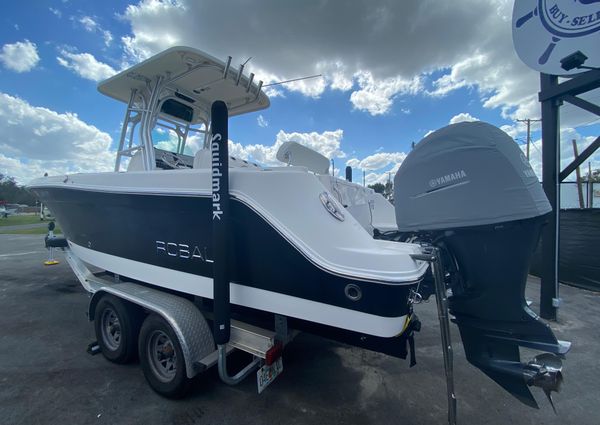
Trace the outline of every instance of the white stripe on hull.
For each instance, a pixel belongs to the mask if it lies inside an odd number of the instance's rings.
[[[352,331],[380,337],[393,337],[401,333],[407,319],[406,315],[389,318],[352,310],[252,287],[231,283],[231,302],[234,304],[305,320]],[[196,275],[123,258],[86,248],[69,241],[73,253],[85,262],[108,271],[154,285],[206,298],[213,299],[213,282],[212,278]]]

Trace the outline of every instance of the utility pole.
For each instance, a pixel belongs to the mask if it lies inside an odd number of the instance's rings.
[[[542,120],[540,119],[532,119],[528,118],[526,119],[518,119],[515,121],[520,122],[525,122],[527,125],[527,141],[526,156],[529,161],[530,158],[530,152],[531,132],[531,122],[539,122]]]

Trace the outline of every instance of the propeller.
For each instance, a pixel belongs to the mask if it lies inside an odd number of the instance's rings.
[[[559,392],[563,381],[562,370],[562,361],[560,357],[554,354],[548,353],[543,353],[533,358],[526,366],[527,385],[532,386],[536,386],[542,388],[550,403],[555,414],[557,413],[552,397],[552,391]]]

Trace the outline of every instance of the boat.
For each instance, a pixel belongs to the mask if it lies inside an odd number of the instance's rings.
[[[396,175],[395,206],[370,189],[330,174],[329,159],[293,141],[282,145],[277,155],[282,166],[266,166],[231,156],[227,150],[227,120],[270,107],[268,98],[252,74],[244,75],[244,64],[234,69],[231,56],[225,62],[191,47],[172,47],[98,84],[99,92],[127,105],[113,172],[48,176],[32,181],[29,186],[61,224],[70,253],[84,263],[107,272],[118,279],[202,302],[214,324],[213,335],[220,348],[229,340],[229,316],[253,323],[279,316],[289,319],[289,326],[401,358],[414,357],[414,334],[421,327],[413,306],[435,292],[434,285],[446,285],[436,296],[443,301],[450,290],[449,307],[460,329],[468,360],[528,405],[537,405],[527,386],[540,386],[548,393],[556,389],[563,378],[556,359],[568,350],[568,344],[558,341],[547,326],[525,307],[523,295],[528,263],[549,206],[535,175],[512,140],[498,129],[487,124],[460,123],[432,134],[415,147]],[[482,182],[490,182],[480,170],[498,169],[497,183],[488,189],[490,204],[478,205],[476,199],[486,199]],[[521,364],[518,347],[523,345],[552,354]]]

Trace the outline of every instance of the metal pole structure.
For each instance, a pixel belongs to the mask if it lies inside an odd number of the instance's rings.
[[[531,120],[529,119],[527,119],[527,141],[526,156],[529,161],[530,157],[530,146],[531,136],[530,132]]]
[[[600,106],[594,104],[577,96],[591,91],[600,88],[600,69],[593,69],[573,77],[559,84],[558,77],[545,74],[540,74],[541,89],[538,96],[542,106],[542,135],[543,143],[542,154],[543,176],[543,188],[553,209],[549,216],[548,225],[544,228],[542,236],[542,274],[541,287],[540,314],[543,318],[555,320],[560,301],[558,291],[559,221],[560,195],[559,184],[600,147],[600,136],[590,143],[564,170],[560,171],[559,114],[559,108],[563,101],[596,115],[600,116]]]
[[[222,101],[214,101],[211,108],[211,126],[212,130],[211,147],[212,185],[212,199],[213,265],[214,328],[213,332],[215,343],[222,347],[230,341],[230,282],[228,270],[229,212],[228,126],[228,110],[226,104]]]
[[[542,173],[543,187],[552,209],[548,217],[548,224],[543,228],[542,241],[542,265],[540,299],[540,314],[543,319],[556,320],[559,295],[558,276],[560,205],[560,160],[559,107],[561,102],[554,98],[541,101],[542,117]],[[540,73],[541,92],[551,90],[558,85],[558,76]]]
[[[579,201],[579,205],[582,210],[585,207],[584,202],[582,185],[580,169],[579,166],[576,169],[576,178],[578,195]],[[578,153],[577,144],[575,139],[572,139],[572,142],[574,154],[574,158],[578,158]]]
[[[439,248],[433,248],[430,254],[412,254],[411,257],[416,260],[429,261],[434,279],[436,301],[439,320],[445,371],[447,388],[448,412],[448,425],[456,425],[457,421],[457,401],[454,388],[453,359],[453,353],[449,323],[449,311],[447,291],[444,280],[444,271]]]
[[[588,162],[588,172],[587,193],[587,207],[589,208],[593,208],[593,186],[592,173],[591,162]]]

